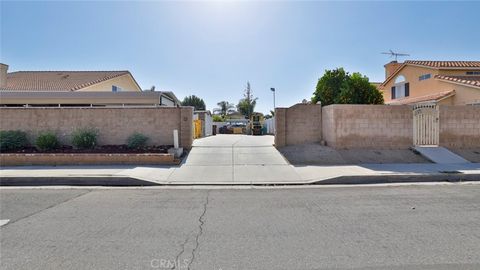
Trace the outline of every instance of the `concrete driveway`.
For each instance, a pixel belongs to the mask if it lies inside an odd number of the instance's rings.
[[[294,169],[277,150],[273,145],[274,137],[269,135],[263,136],[233,135],[218,135],[195,140],[192,148],[188,156],[180,168],[176,169],[169,178],[169,182],[189,182],[218,183],[251,183],[260,181],[265,182],[295,182],[300,178]]]

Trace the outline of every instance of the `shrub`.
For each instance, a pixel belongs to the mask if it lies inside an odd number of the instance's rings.
[[[28,141],[26,133],[22,131],[14,130],[10,130],[6,131],[0,131],[0,151],[17,150],[22,149],[28,145]]]
[[[48,150],[53,150],[59,147],[60,144],[55,134],[51,132],[44,132],[39,135],[36,140],[36,144],[37,148],[43,151]]]
[[[214,123],[215,122],[223,122],[224,120],[222,116],[218,115],[213,115],[212,119]]]
[[[140,149],[145,147],[147,142],[149,138],[146,136],[140,133],[135,133],[128,137],[127,142],[127,147],[133,149]]]
[[[92,149],[96,146],[97,142],[97,138],[98,132],[94,129],[90,128],[88,129],[81,129],[75,130],[72,134],[72,142],[73,146],[79,149]]]

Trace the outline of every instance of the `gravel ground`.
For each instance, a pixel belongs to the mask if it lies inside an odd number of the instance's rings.
[[[291,164],[298,165],[303,165],[307,164],[312,165],[339,165],[354,164],[377,163],[429,163],[429,161],[408,149],[400,150],[388,150],[382,149],[372,150],[346,149],[338,150],[318,144],[306,144],[304,145],[287,146],[278,149]]]

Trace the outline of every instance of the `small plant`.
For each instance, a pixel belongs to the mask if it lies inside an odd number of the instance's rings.
[[[37,148],[43,151],[47,151],[57,149],[60,145],[60,144],[56,136],[53,132],[44,132],[39,135],[36,140],[36,144]]]
[[[0,131],[0,151],[17,150],[21,149],[27,146],[28,145],[28,141],[26,133],[22,131],[14,130],[8,130],[6,131]]]
[[[88,129],[79,129],[75,130],[72,134],[72,142],[73,146],[79,149],[92,149],[96,146],[97,142],[97,138],[98,132],[94,129],[90,128]]]
[[[149,138],[146,136],[140,133],[135,133],[128,137],[127,142],[127,147],[131,149],[141,149],[145,147],[147,142]]]

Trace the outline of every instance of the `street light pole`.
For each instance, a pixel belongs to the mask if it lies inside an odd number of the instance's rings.
[[[273,111],[275,111],[275,106],[276,108],[275,101],[275,95],[276,89],[274,88],[270,88],[270,89],[273,93],[273,103],[274,107],[273,105]]]

